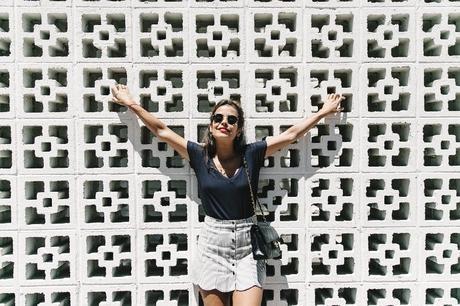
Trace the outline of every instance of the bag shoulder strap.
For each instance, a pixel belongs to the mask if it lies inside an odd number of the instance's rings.
[[[254,192],[253,191],[251,182],[250,178],[247,164],[246,159],[247,158],[243,157],[243,161],[246,174],[248,180],[252,203],[254,212],[256,215],[256,207],[255,203],[256,201],[258,205],[260,210],[262,213],[262,217],[264,222],[267,222],[265,216],[264,211],[262,207],[263,207],[260,203],[257,197],[254,196]]]

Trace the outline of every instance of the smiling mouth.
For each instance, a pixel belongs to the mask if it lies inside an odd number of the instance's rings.
[[[219,131],[228,133],[229,131],[226,129],[223,128],[219,129]]]

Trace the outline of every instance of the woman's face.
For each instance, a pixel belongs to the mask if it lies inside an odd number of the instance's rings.
[[[237,110],[233,106],[227,105],[223,105],[218,108],[215,112],[212,120],[210,124],[210,129],[211,133],[216,140],[223,140],[225,139],[233,141],[234,138],[239,134],[241,130],[238,126],[238,120],[234,123],[235,119],[239,119]]]

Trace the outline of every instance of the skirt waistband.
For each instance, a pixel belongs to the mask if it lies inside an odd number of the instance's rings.
[[[232,220],[223,220],[214,218],[209,216],[205,216],[204,223],[208,225],[214,226],[225,227],[230,227],[238,225],[243,225],[252,224],[256,222],[257,220],[256,215],[254,215],[248,218]]]

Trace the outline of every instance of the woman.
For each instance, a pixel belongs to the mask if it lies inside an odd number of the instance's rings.
[[[321,119],[329,114],[341,111],[340,102],[345,97],[337,94],[330,94],[320,111],[294,125],[280,135],[245,145],[244,130],[244,113],[239,103],[231,100],[223,100],[216,104],[211,113],[211,121],[207,130],[203,145],[185,139],[171,130],[161,121],[134,102],[125,85],[112,86],[113,102],[126,106],[138,115],[145,124],[158,138],[173,147],[181,156],[189,161],[196,174],[201,201],[206,215],[198,240],[197,250],[194,255],[191,266],[191,279],[200,292],[205,306],[229,305],[228,301],[232,299],[235,306],[260,306],[262,299],[262,286],[265,279],[265,261],[253,259],[250,241],[250,228],[255,219],[248,182],[250,178],[253,190],[257,190],[258,177],[264,158],[272,155],[304,135],[309,130]],[[243,165],[247,162],[247,168]]]

